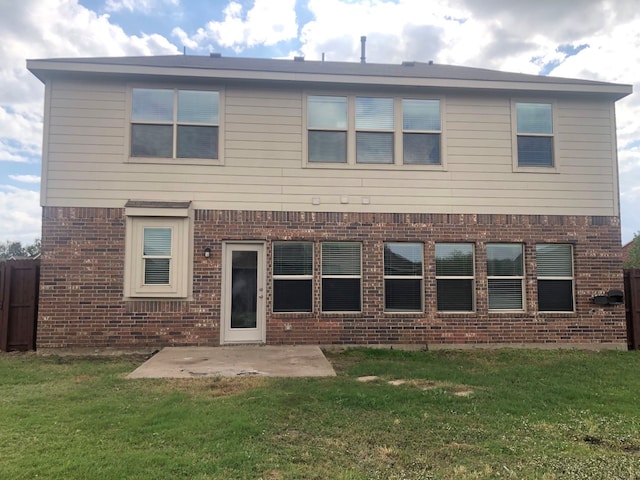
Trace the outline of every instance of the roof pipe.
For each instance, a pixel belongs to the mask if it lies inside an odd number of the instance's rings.
[[[361,54],[360,61],[362,64],[366,63],[366,36],[361,36],[360,41],[361,39]]]

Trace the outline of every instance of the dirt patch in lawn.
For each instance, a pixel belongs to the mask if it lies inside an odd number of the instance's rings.
[[[356,377],[356,381],[363,383],[385,383],[392,386],[407,386],[416,388],[424,391],[435,390],[444,390],[453,396],[464,397],[472,396],[476,391],[472,388],[465,385],[448,382],[435,381],[419,379],[393,379],[389,380],[373,375],[369,376]]]
[[[186,378],[178,378],[162,380],[156,387],[156,390],[163,392],[173,392],[178,391],[187,393],[194,396],[203,396],[213,398],[226,397],[240,394],[263,387],[267,383],[268,379],[264,377],[252,376],[244,377],[211,377],[198,379]]]

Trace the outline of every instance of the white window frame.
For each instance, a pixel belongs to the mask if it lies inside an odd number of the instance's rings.
[[[571,313],[576,311],[575,282],[574,248],[573,244],[559,243],[555,245],[565,245],[570,247],[571,276],[540,276],[538,272],[536,277],[537,285],[542,281],[558,280],[565,281],[571,281],[571,289],[573,310],[562,310],[558,311],[552,310],[540,310],[539,299],[538,302],[538,311],[541,313]],[[536,264],[537,262],[537,249],[538,245],[552,245],[552,243],[540,243],[536,245]],[[539,287],[538,289],[538,296],[539,294]]]
[[[163,84],[129,84],[128,88],[127,105],[127,127],[125,133],[125,141],[126,157],[129,163],[187,165],[224,165],[225,113],[225,89],[220,86],[210,88],[202,87],[196,88],[173,84],[169,85]],[[182,158],[176,156],[177,142],[177,125],[214,126],[218,127],[218,150],[216,159],[198,158]],[[173,152],[172,157],[140,157],[131,155],[132,137],[132,128],[133,124],[146,124],[169,125],[173,126]],[[217,124],[178,122],[178,92],[183,90],[210,92],[218,92],[218,120]],[[133,99],[133,89],[173,90],[173,121],[137,121],[132,119]]]
[[[387,275],[385,271],[384,254],[383,257],[383,289],[384,313],[397,313],[401,314],[405,313],[410,314],[420,313],[424,311],[424,244],[417,242],[384,242],[383,247],[383,253],[384,251],[384,246],[391,244],[416,245],[420,247],[421,257],[421,270],[420,275]],[[401,310],[397,309],[387,309],[386,302],[387,293],[386,284],[386,280],[420,280],[420,307],[416,310],[411,310],[405,309]]]
[[[435,276],[436,282],[436,310],[441,314],[472,313],[476,311],[476,294],[475,290],[476,286],[476,276],[475,253],[475,244],[468,242],[436,242],[435,246],[440,245],[470,245],[472,250],[472,257],[473,275],[469,276],[455,276],[437,275]],[[471,297],[472,295],[471,302],[472,307],[471,310],[441,310],[437,309],[437,305],[438,299],[437,295],[438,289],[438,280],[471,280],[472,284]],[[434,258],[434,267],[436,264],[438,258]],[[437,265],[436,267],[435,266],[437,272]]]
[[[491,242],[486,244],[487,258],[486,257],[487,266],[486,264],[487,272],[487,307],[490,312],[521,312],[525,311],[526,301],[526,295],[525,282],[526,274],[525,269],[526,265],[525,258],[525,246],[523,243],[513,242]],[[503,276],[488,275],[488,247],[491,245],[519,245],[522,252],[522,275],[518,276],[513,275],[509,276],[501,275]],[[490,303],[490,298],[489,286],[490,280],[520,280],[521,298],[521,308],[513,309],[492,309],[489,307]]]
[[[124,298],[190,298],[192,285],[193,237],[191,229],[192,221],[192,213],[191,209],[135,208],[126,208],[126,235],[124,289]],[[144,228],[170,228],[172,232],[172,239],[170,263],[170,279],[169,284],[144,284],[144,273],[145,257],[143,252]]]
[[[447,169],[446,154],[446,97],[441,95],[424,96],[420,95],[389,95],[357,92],[305,91],[303,95],[303,107],[302,164],[303,168],[392,170],[396,169],[409,170],[421,170],[442,171]],[[308,100],[309,96],[347,97],[347,155],[346,162],[309,162],[308,157],[308,132],[318,129],[308,127]],[[393,163],[389,164],[371,163],[356,163],[356,135],[357,131],[366,132],[390,132],[390,130],[380,130],[356,129],[355,111],[356,97],[381,98],[392,98],[394,107],[393,152]],[[440,133],[440,164],[403,164],[403,120],[402,99],[429,100],[438,100],[440,105],[440,131],[409,131],[405,133]],[[340,129],[332,131],[345,131]]]
[[[337,314],[344,313],[348,314],[361,313],[363,304],[363,292],[362,269],[363,261],[362,254],[363,250],[361,242],[345,241],[327,241],[321,243],[321,290],[320,294],[321,310],[323,313],[332,314]],[[330,279],[359,279],[360,310],[354,310],[338,311],[334,310],[324,310],[324,306],[322,290],[323,281],[325,278]],[[347,244],[355,244],[359,245],[359,275],[341,275],[325,274],[322,267],[323,262],[324,246],[327,244],[337,244],[335,243]]]
[[[444,160],[443,150],[444,146],[443,137],[443,112],[444,104],[441,98],[420,98],[412,96],[405,96],[399,99],[401,108],[400,117],[401,123],[400,127],[402,130],[401,136],[402,140],[402,164],[406,166],[425,166],[438,167],[442,165]],[[440,129],[436,130],[414,130],[404,129],[404,111],[402,107],[403,100],[437,100],[439,104]],[[437,164],[404,164],[404,134],[425,134],[430,135],[437,134],[439,139],[439,144],[440,162]]]
[[[557,130],[558,128],[557,101],[549,99],[513,98],[511,101],[511,114],[513,171],[524,173],[559,173],[559,154]],[[518,133],[517,114],[517,104],[521,103],[546,104],[551,105],[552,115],[552,134],[524,133]],[[520,135],[525,136],[531,136],[550,137],[552,142],[552,166],[520,166],[518,156],[518,139]]]
[[[273,300],[271,309],[273,314],[302,313],[312,313],[314,309],[314,258],[315,246],[313,242],[301,240],[302,241],[291,240],[293,241],[274,241],[272,249],[272,272],[275,272],[275,249],[277,244],[285,244],[302,243],[311,245],[311,265],[312,269],[311,274],[305,275],[280,275],[272,274],[272,289],[273,293],[272,296]],[[309,311],[305,310],[297,310],[275,311],[275,280],[307,280],[311,282],[311,308]]]

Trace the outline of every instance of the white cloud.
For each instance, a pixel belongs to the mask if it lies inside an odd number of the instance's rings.
[[[283,41],[295,39],[297,35],[297,28],[295,6],[295,0],[255,0],[253,7],[247,10],[240,2],[232,1],[224,8],[224,21],[209,21],[204,28],[199,28],[195,34],[188,37],[182,29],[176,28],[172,33],[180,39],[184,45],[190,48],[208,48],[215,51],[217,46],[232,48],[237,53],[241,52],[247,48],[262,45],[271,46]]]
[[[121,27],[111,23],[108,15],[100,15],[78,4],[78,0],[22,0],[4,8],[0,17],[0,30],[2,34],[0,45],[0,156],[0,162],[31,163],[38,161],[41,155],[42,131],[43,85],[25,67],[25,58],[169,54],[179,54],[177,47],[164,37],[158,34],[127,35]],[[0,189],[0,231],[3,238],[30,241],[40,235],[40,210],[37,192],[2,185]]]
[[[151,12],[155,9],[163,7],[168,5],[177,6],[180,4],[180,0],[107,0],[105,6],[105,10],[109,12],[117,12],[122,10],[126,10],[130,12],[139,11],[145,13]]]
[[[41,179],[40,176],[34,175],[9,175],[9,178],[18,182],[27,183],[37,183],[39,184]]]
[[[41,208],[39,204],[39,193],[31,190],[23,189],[7,185],[0,185],[0,230],[2,234],[0,241],[9,240],[16,241],[20,241],[24,243],[32,243],[34,239],[40,238],[41,228]]]

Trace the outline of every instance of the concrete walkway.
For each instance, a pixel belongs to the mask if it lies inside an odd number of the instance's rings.
[[[223,376],[228,377],[254,375],[281,377],[307,377],[336,376],[335,371],[318,346],[268,346],[249,345],[245,346],[199,347],[165,347],[130,374],[127,378],[192,378],[212,376]]]

